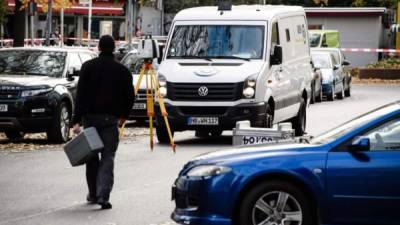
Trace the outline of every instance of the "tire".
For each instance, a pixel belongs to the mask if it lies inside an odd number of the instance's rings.
[[[316,95],[316,102],[321,102],[322,100],[323,93],[322,92],[322,85],[321,83],[319,93],[317,97]]]
[[[274,116],[273,108],[269,105],[271,104],[267,104],[266,107],[265,119],[264,126],[267,128],[272,128],[273,124]]]
[[[307,195],[300,189],[288,182],[282,181],[271,181],[262,183],[249,190],[247,194],[244,197],[239,207],[239,225],[253,225],[260,224],[268,218],[270,219],[269,224],[302,225],[316,225],[316,210],[313,209],[312,204]]]
[[[195,137],[202,138],[210,137],[209,136],[209,131],[205,130],[196,130],[195,133]]]
[[[160,123],[159,123],[156,128],[156,135],[158,140],[160,144],[166,144],[170,143],[169,135],[167,130],[166,126],[165,126]],[[174,135],[174,132],[171,128],[171,132],[173,138]]]
[[[311,86],[311,93],[310,104],[314,104],[316,102],[315,89],[315,84]]]
[[[222,135],[223,131],[224,130],[213,130],[211,131],[210,132],[212,137],[218,137]]]
[[[23,139],[25,135],[25,133],[21,131],[6,131],[5,133],[6,137],[10,140],[14,140]]]
[[[51,127],[47,130],[47,137],[49,141],[57,143],[64,143],[68,141],[69,140],[70,128],[71,114],[71,110],[69,106],[68,106],[66,102],[61,102],[60,106],[58,108],[55,113]]]
[[[344,100],[344,94],[345,96],[344,89],[344,82],[343,80],[342,87],[340,93],[337,94],[338,99],[342,100],[343,98]]]
[[[293,128],[295,129],[295,134],[296,136],[300,136],[304,135],[306,126],[306,104],[304,99],[302,97],[301,101],[299,111],[296,117],[295,117],[291,120]]]
[[[344,95],[345,93],[345,97],[350,97],[351,95],[351,86],[349,82],[348,87],[348,88],[349,89],[345,90]]]
[[[331,90],[331,94],[327,96],[327,100],[330,101],[334,101],[335,95],[335,85],[332,85]]]

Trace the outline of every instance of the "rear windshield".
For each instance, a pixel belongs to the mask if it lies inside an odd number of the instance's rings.
[[[314,33],[310,33],[309,35],[309,39],[310,47],[321,47],[319,46],[321,38],[321,34]]]
[[[263,55],[264,26],[232,25],[177,25],[174,30],[168,51],[167,58],[231,58],[238,57],[248,59],[261,59]]]
[[[331,59],[329,54],[311,54],[312,61],[314,65],[315,68],[325,69],[332,68]]]
[[[64,70],[67,53],[65,52],[48,51],[32,50],[8,50],[6,51],[0,51],[0,75],[35,75],[57,77],[61,77]]]

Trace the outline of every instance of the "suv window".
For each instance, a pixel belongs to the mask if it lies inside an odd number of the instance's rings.
[[[80,52],[82,53],[79,53],[82,63],[82,64],[87,61],[92,59],[94,57],[90,54],[85,52]]]
[[[380,151],[384,150],[386,151],[391,150],[395,150],[399,151],[400,149],[400,118],[391,121],[377,128],[376,128],[364,135],[370,139],[370,151]]]
[[[271,43],[271,48],[274,48],[275,46],[280,44],[279,39],[279,35],[278,24],[276,23],[275,22],[272,26]]]
[[[80,70],[82,63],[80,58],[78,54],[79,53],[72,52],[74,53],[70,53],[69,62],[69,67],[68,67],[69,69],[73,68],[79,70]]]

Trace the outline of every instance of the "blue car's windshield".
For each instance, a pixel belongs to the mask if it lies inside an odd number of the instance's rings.
[[[236,25],[178,25],[174,29],[167,55],[168,58],[233,58],[256,59],[260,59],[263,57],[264,39],[264,26]]]
[[[369,122],[379,117],[400,109],[400,105],[398,104],[390,104],[392,105],[382,107],[375,110],[371,112],[364,114],[337,127],[323,134],[312,139],[310,143],[315,144],[324,144],[332,141],[342,136],[351,131],[356,129]]]

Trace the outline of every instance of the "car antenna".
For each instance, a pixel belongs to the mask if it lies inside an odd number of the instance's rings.
[[[232,10],[232,6],[231,2],[230,2],[223,0],[219,0],[218,3],[218,11],[222,11],[220,13],[220,15],[223,15],[224,11],[230,11]]]

